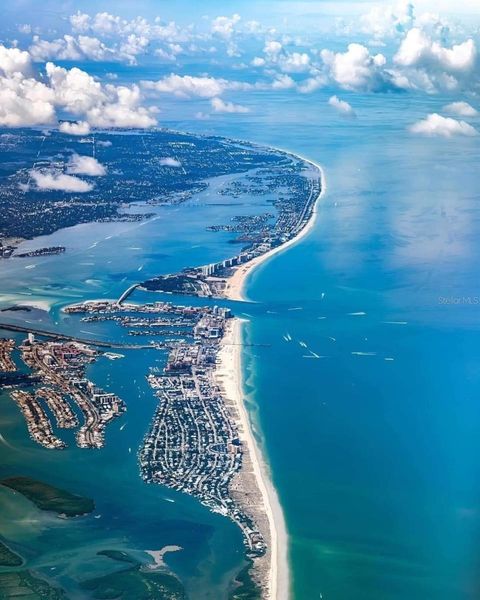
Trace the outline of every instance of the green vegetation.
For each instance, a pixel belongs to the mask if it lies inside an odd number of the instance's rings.
[[[7,567],[17,567],[22,565],[23,561],[21,557],[14,552],[6,545],[2,542],[0,542],[0,566]]]
[[[49,583],[35,576],[28,570],[22,571],[0,573],[0,600],[68,600],[65,592],[59,588],[51,586]]]
[[[76,495],[42,482],[33,479],[29,477],[18,476],[16,477],[11,477],[0,480],[0,484],[16,491],[24,496],[42,510],[49,511],[68,517],[73,517],[83,515],[90,513],[94,510],[94,503],[91,499]]]
[[[237,575],[233,583],[233,588],[228,596],[228,600],[259,600],[261,597],[261,591],[251,577],[250,570],[253,564],[251,560]]]
[[[124,551],[114,550],[103,550],[96,553],[100,556],[105,556],[113,560],[121,562],[125,562],[136,565],[139,563]]]
[[[84,581],[81,585],[81,590],[93,592],[92,597],[97,600],[112,600],[120,598],[124,600],[186,600],[186,594],[180,581],[173,576],[164,572],[149,570],[142,570],[142,565],[123,551],[106,550],[98,553],[120,562],[130,563],[134,565],[121,571]]]

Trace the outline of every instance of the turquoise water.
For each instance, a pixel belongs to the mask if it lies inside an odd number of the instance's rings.
[[[262,303],[250,326],[250,341],[273,344],[271,348],[258,348],[249,360],[248,383],[289,527],[294,599],[324,598],[333,600],[462,599],[480,597],[478,573],[480,474],[478,389],[480,380],[478,273],[478,143],[414,138],[405,131],[403,98],[377,101],[366,97],[358,110],[368,112],[369,128],[362,122],[339,126],[312,112],[302,127],[296,110],[288,111],[281,134],[264,125],[266,142],[282,145],[287,138],[295,139],[296,150],[324,164],[329,188],[313,232],[299,245],[272,260],[253,275],[247,292],[252,300]],[[322,358],[304,358],[310,353],[297,343],[301,341]],[[417,109],[427,111],[435,100],[429,100]],[[290,344],[281,339],[286,331],[294,338]]]
[[[163,367],[165,352],[152,350],[126,350],[122,360],[111,361],[103,357],[88,369],[87,376],[105,389],[117,393],[127,404],[127,413],[107,427],[105,447],[97,452],[76,448],[72,431],[60,434],[70,447],[62,452],[48,451],[34,444],[29,438],[22,415],[6,393],[0,395],[1,412],[0,429],[2,436],[0,477],[22,474],[94,499],[96,508],[92,515],[68,521],[43,513],[7,490],[1,490],[0,530],[8,543],[27,559],[27,566],[62,586],[71,598],[87,598],[79,589],[79,582],[109,573],[116,568],[112,560],[96,555],[100,550],[124,550],[144,563],[152,562],[145,550],[159,550],[167,545],[181,546],[182,550],[165,555],[165,563],[184,584],[190,598],[207,599],[226,598],[233,578],[246,563],[240,530],[226,518],[211,513],[192,498],[157,485],[149,485],[140,480],[137,454],[155,411],[156,400],[145,379],[150,367]],[[265,211],[267,197],[244,198],[241,206],[220,204],[215,189],[227,179],[223,177],[211,182],[210,188],[188,203],[175,207],[158,207],[157,217],[141,224],[109,223],[76,226],[24,244],[25,248],[65,244],[66,254],[47,258],[3,261],[0,276],[4,308],[20,301],[25,304],[48,301],[52,311],[2,312],[2,320],[61,330],[85,338],[132,341],[123,329],[112,323],[89,324],[80,322],[78,317],[62,314],[61,307],[81,299],[119,296],[130,284],[163,272],[174,272],[186,266],[215,261],[232,253],[231,234],[206,232],[206,224],[228,222],[233,215]],[[149,301],[160,299],[156,294],[137,293],[135,299]]]
[[[289,149],[324,165],[329,189],[320,206],[315,229],[302,242],[263,265],[249,281],[247,292],[253,303],[235,309],[250,316],[246,340],[270,345],[245,352],[245,377],[251,412],[265,448],[287,521],[294,599],[361,600],[468,600],[480,597],[479,552],[480,455],[478,451],[480,355],[478,324],[478,142],[473,139],[442,141],[412,137],[406,130],[409,123],[447,102],[445,98],[355,97],[358,121],[345,121],[323,109],[329,91],[312,97],[298,97],[294,103],[280,93],[232,125],[232,117],[199,124],[184,110],[184,120],[169,121],[169,106],[164,106],[166,125],[242,138]],[[168,565],[186,582],[192,598],[223,598],[228,580],[242,564],[240,535],[230,523],[209,513],[191,499],[140,483],[134,453],[153,413],[154,401],[142,379],[149,359],[135,357],[135,371],[125,377],[122,361],[96,365],[99,376],[130,403],[124,431],[117,422],[108,430],[106,450],[92,454],[68,450],[77,470],[44,461],[45,451],[31,446],[14,406],[2,399],[2,433],[16,450],[6,453],[15,466],[28,460],[30,474],[47,478],[52,471],[70,489],[95,496],[101,517],[80,530],[72,525],[59,550],[82,548],[75,561],[69,556],[63,580],[73,581],[81,570],[107,568],[90,560],[96,542],[139,550],[176,543],[185,549],[167,556]],[[33,287],[37,296],[57,299],[114,295],[130,281],[137,281],[140,263],[149,275],[205,262],[227,250],[228,239],[204,233],[203,226],[216,213],[201,206],[188,223],[178,210],[136,231],[120,224],[101,226],[101,231],[80,228],[78,259],[64,257],[21,274],[9,272],[1,284],[24,292]],[[46,550],[54,537],[49,520],[34,510],[22,531],[35,531],[34,548]],[[125,233],[88,248],[117,228]],[[95,330],[109,336],[115,333],[106,326]],[[30,532],[17,543],[32,542]],[[75,328],[75,322],[64,321],[64,328]],[[121,257],[107,266],[112,255]],[[51,286],[61,281],[63,290]],[[293,342],[282,339],[289,332]]]

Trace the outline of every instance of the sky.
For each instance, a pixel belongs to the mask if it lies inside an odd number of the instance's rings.
[[[27,0],[6,3],[0,34],[0,127],[45,126],[58,127],[66,132],[84,135],[95,128],[150,127],[161,125],[162,106],[173,100],[192,102],[198,119],[207,119],[218,113],[236,118],[251,111],[248,99],[259,94],[266,102],[271,94],[283,92],[296,96],[330,90],[329,107],[347,119],[356,118],[354,94],[423,94],[449,97],[442,113],[433,113],[411,126],[412,134],[448,137],[478,135],[475,119],[478,115],[480,26],[477,19],[468,18],[476,2],[465,0],[371,2],[350,0],[337,2],[283,0],[252,2],[245,0],[236,2],[234,10],[220,1],[195,2],[131,1],[49,0],[40,3]]]

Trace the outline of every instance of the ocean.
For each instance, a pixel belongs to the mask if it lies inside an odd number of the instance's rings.
[[[293,600],[364,600],[466,600],[480,597],[479,532],[480,471],[478,394],[480,374],[478,263],[478,142],[474,139],[443,140],[414,137],[406,127],[450,99],[431,97],[355,95],[356,121],[342,118],[328,109],[329,89],[310,96],[272,93],[268,102],[249,94],[250,113],[195,121],[187,105],[163,106],[163,125],[184,131],[214,133],[287,149],[323,165],[329,190],[319,206],[315,229],[299,243],[256,269],[246,287],[249,304],[232,303],[235,313],[248,319],[246,341],[259,345],[244,349],[244,379],[248,406],[283,507],[288,528]],[[156,405],[145,381],[148,356],[127,356],[125,361],[98,361],[91,375],[127,400],[129,411],[108,429],[106,448],[98,453],[71,448],[63,453],[49,453],[31,444],[15,405],[3,396],[0,431],[9,446],[2,447],[2,474],[19,471],[95,498],[97,512],[83,521],[59,521],[22,502],[8,502],[0,517],[4,537],[29,550],[32,567],[73,589],[79,577],[103,573],[108,564],[92,560],[96,550],[112,547],[138,552],[175,544],[184,549],[167,555],[166,564],[181,578],[193,600],[225,598],[232,576],[244,565],[241,538],[234,525],[185,496],[140,481],[135,455]],[[205,223],[226,217],[200,202],[198,207],[165,207],[157,220],[144,225],[100,224],[52,234],[49,244],[73,239],[75,252],[47,259],[27,271],[2,263],[1,288],[6,297],[53,302],[51,318],[35,312],[26,318],[56,321],[68,332],[79,326],[59,313],[60,305],[86,298],[113,297],[133,281],[161,272],[214,260],[229,250],[228,236],[204,233]],[[113,337],[115,326],[104,324],[94,332]]]

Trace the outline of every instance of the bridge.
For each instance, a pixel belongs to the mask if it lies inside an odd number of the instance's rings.
[[[117,302],[118,305],[120,305],[133,293],[135,289],[136,289],[141,285],[138,283],[132,285],[126,290],[123,293],[120,297]]]
[[[6,323],[0,323],[0,330],[13,331],[11,332],[30,333],[43,337],[49,338],[58,341],[71,341],[88,345],[95,346],[102,348],[119,349],[152,349],[155,347],[150,344],[125,344],[107,341],[92,340],[88,339],[61,333],[48,331],[41,329]]]

